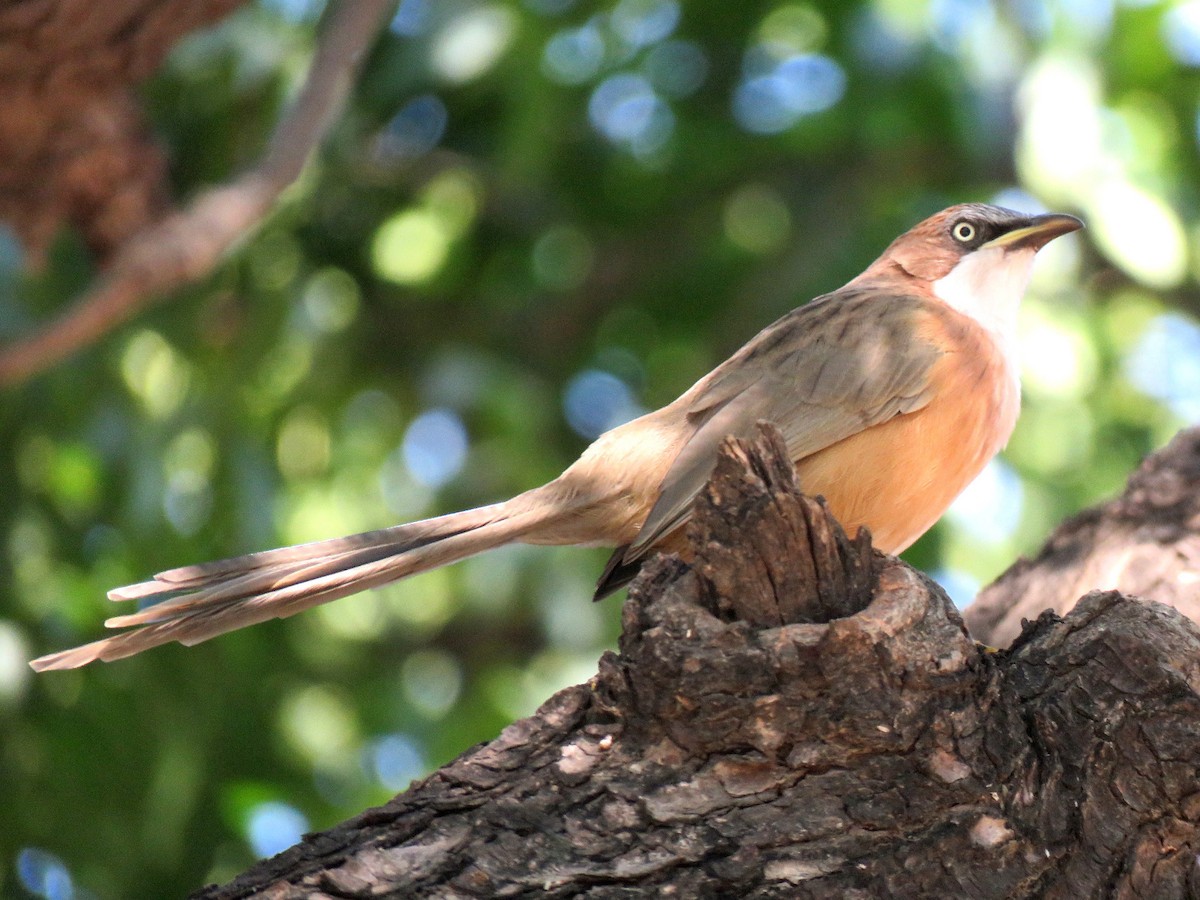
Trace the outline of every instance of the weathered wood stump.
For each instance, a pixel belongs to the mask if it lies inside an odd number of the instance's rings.
[[[661,557],[639,578],[625,607],[620,653],[606,653],[592,682],[564,690],[488,744],[473,749],[392,800],[253,867],[230,884],[201,891],[199,897],[689,897],[1178,897],[1200,895],[1200,631],[1175,610],[1109,593],[1090,594],[1065,620],[1048,613],[1026,628],[1010,650],[989,654],[976,645],[939,586],[896,559],[870,551],[867,535],[848,540],[820,502],[801,496],[778,434],[766,429],[755,444],[729,442],[691,525],[692,564]]]

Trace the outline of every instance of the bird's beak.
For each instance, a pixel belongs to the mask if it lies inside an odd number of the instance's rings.
[[[1076,231],[1084,227],[1084,223],[1079,219],[1071,215],[1054,213],[1031,217],[1026,224],[1014,228],[984,244],[983,248],[1003,248],[1009,250],[1030,248],[1038,250],[1057,237]]]

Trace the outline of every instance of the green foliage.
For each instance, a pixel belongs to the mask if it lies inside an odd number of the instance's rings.
[[[1115,491],[1138,460],[1199,410],[1200,329],[1176,308],[1195,304],[1198,165],[1194,126],[1200,20],[1195,4],[921,2],[728,3],[408,0],[377,45],[336,135],[266,224],[214,275],[0,401],[0,894],[60,896],[66,871],[82,897],[177,896],[207,880],[228,879],[255,858],[252,834],[324,828],[373,803],[531,710],[557,687],[586,679],[618,631],[619,601],[588,603],[602,551],[514,547],[409,582],[187,649],[173,646],[118,664],[33,677],[27,658],[100,635],[105,590],[174,565],[375,527],[502,498],[552,478],[587,444],[586,430],[668,401],[779,314],[851,277],[916,219],[956,200],[1040,201],[1087,217],[1089,234],[1055,243],[1043,256],[1026,309],[1026,407],[1009,451],[959,509],[910,551],[910,559],[965,593],[1038,544],[1060,518]],[[144,93],[183,197],[250,164],[303,71],[316,32],[311,5],[283,0],[248,9],[180,46]],[[20,273],[0,246],[0,330],[14,335],[45,316],[91,278],[91,260],[67,235],[43,273]]]

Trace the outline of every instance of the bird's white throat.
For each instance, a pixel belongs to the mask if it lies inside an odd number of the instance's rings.
[[[1000,339],[1007,352],[1015,350],[1018,308],[1028,284],[1036,252],[1033,248],[1007,249],[1003,247],[983,247],[964,256],[948,274],[932,284],[933,293],[950,306],[974,319]]]

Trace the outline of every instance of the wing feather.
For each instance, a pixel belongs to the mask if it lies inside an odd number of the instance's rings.
[[[931,398],[930,371],[942,351],[929,341],[914,338],[925,301],[919,297],[845,288],[789,313],[763,331],[681,399],[689,402],[688,417],[696,429],[667,472],[657,499],[637,537],[623,556],[626,564],[642,556],[660,538],[680,527],[690,515],[693,501],[711,474],[720,444],[727,436],[750,437],[757,422],[766,419],[781,429],[794,461],[802,459],[872,426],[924,407]]]

